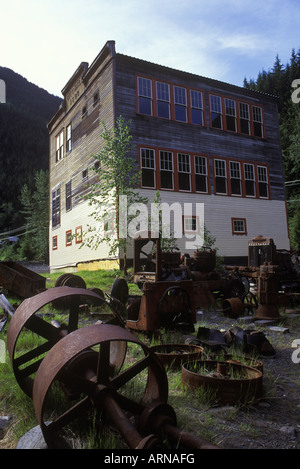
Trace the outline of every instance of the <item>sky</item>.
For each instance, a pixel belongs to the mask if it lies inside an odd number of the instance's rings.
[[[284,66],[288,63],[293,49],[300,50],[299,28],[300,10],[300,0],[253,0],[246,2],[242,0],[109,0],[0,0],[0,66],[9,68],[50,93],[62,97],[61,91],[81,62],[92,62],[108,40],[115,40],[117,52],[180,70],[242,86],[244,78],[257,78],[259,71],[272,69],[277,55]]]

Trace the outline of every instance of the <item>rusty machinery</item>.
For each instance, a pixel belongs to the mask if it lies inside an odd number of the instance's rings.
[[[118,313],[112,312],[118,324],[101,323],[80,327],[80,305],[87,302],[96,305],[111,304],[98,294],[85,289],[62,286],[50,289],[23,301],[12,316],[8,332],[8,348],[11,362],[18,383],[24,392],[32,398],[35,410],[44,438],[48,448],[61,448],[74,447],[74,438],[78,429],[78,422],[95,422],[95,417],[99,419],[103,425],[109,424],[116,428],[130,449],[155,448],[164,448],[162,434],[177,448],[205,449],[217,447],[178,428],[174,409],[167,403],[168,395],[168,381],[164,367],[157,356],[141,341],[124,327]],[[69,299],[69,311],[65,312],[66,324],[59,324],[55,321],[49,321],[50,314],[44,307],[65,297]],[[22,334],[28,331],[35,334],[40,338],[32,350],[25,352],[17,349]],[[130,350],[133,345],[135,353],[130,355]],[[72,434],[70,427],[75,424]],[[89,420],[91,413],[94,417]]]
[[[126,324],[129,329],[147,331],[153,331],[162,327],[167,327],[185,326],[193,328],[193,325],[196,321],[196,308],[215,305],[214,291],[224,291],[229,284],[226,279],[220,277],[216,269],[216,258],[215,251],[209,250],[195,253],[191,259],[188,255],[181,256],[179,252],[166,253],[161,251],[160,239],[157,233],[145,231],[137,233],[134,239],[134,256],[133,261],[134,281],[142,290],[142,296],[130,301],[127,310],[127,317]],[[242,283],[237,279],[240,288],[244,288]],[[226,296],[232,296],[231,292]],[[150,249],[154,247],[154,252]]]

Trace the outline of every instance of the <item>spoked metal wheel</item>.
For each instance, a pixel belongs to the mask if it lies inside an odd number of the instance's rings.
[[[249,313],[253,314],[258,307],[258,301],[256,295],[249,291],[243,298],[244,307],[248,312]]]
[[[32,389],[35,374],[45,356],[53,346],[65,336],[79,328],[80,312],[80,305],[87,303],[95,305],[102,305],[106,303],[104,299],[96,293],[85,289],[62,286],[49,289],[33,297],[28,298],[22,302],[15,312],[10,322],[7,339],[8,350],[14,373],[17,381],[22,390],[29,396],[32,397]],[[59,323],[53,319],[51,308],[52,303],[68,298],[68,308],[64,313],[63,323]],[[122,365],[122,356],[121,351],[117,359]]]
[[[104,324],[88,326],[73,332],[57,343],[49,352],[41,364],[35,378],[33,390],[33,401],[36,414],[48,448],[57,448],[74,447],[74,441],[80,441],[78,435],[83,425],[90,421],[92,413],[94,420],[107,423],[119,432],[130,449],[156,447],[157,441],[154,435],[140,435],[131,420],[140,415],[150,402],[166,402],[168,395],[168,382],[163,366],[157,357],[143,343],[127,330],[115,325]],[[126,343],[126,355],[121,370],[112,365],[119,342]],[[134,353],[129,353],[130,347],[134,347]]]

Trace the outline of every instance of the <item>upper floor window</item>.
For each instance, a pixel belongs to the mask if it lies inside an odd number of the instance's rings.
[[[64,156],[64,131],[62,130],[56,137],[56,162],[60,161]]]
[[[253,125],[254,135],[258,137],[263,137],[263,124],[262,111],[261,107],[255,106],[252,107],[253,115]]]
[[[236,132],[237,128],[236,123],[236,104],[234,100],[225,98],[225,105],[226,125],[226,129],[232,131]]]
[[[140,113],[148,115],[152,115],[152,81],[149,79],[138,77],[138,108]]]
[[[258,173],[258,180],[259,196],[263,198],[267,198],[269,197],[268,188],[268,177],[267,168],[264,166],[259,166],[257,167]]]
[[[230,176],[231,194],[234,195],[242,195],[241,178],[240,163],[238,162],[234,162],[230,161]]]
[[[250,135],[250,122],[249,105],[246,103],[241,102],[239,103],[240,123],[240,129],[241,133],[245,134]]]
[[[255,177],[254,166],[253,164],[245,163],[244,166],[245,189],[245,195],[249,197],[255,197],[256,193],[255,188]]]
[[[215,162],[215,193],[218,194],[227,194],[227,181],[226,166],[226,162],[223,160],[216,159]]]
[[[173,154],[172,152],[164,151],[161,150],[159,154],[160,154],[160,187],[163,189],[174,189],[174,183],[173,162]]]
[[[222,108],[221,97],[213,95],[210,95],[210,100],[211,120],[211,126],[214,128],[222,129],[223,128],[222,119]]]
[[[66,128],[66,152],[67,152],[71,151],[72,147],[72,127],[70,123]]]
[[[170,117],[170,95],[169,86],[167,83],[157,82],[157,91],[156,89],[157,97],[157,113],[158,117],[166,118],[169,119]]]
[[[141,151],[141,161],[142,183],[142,187],[156,188],[155,179],[155,153],[153,149],[142,148]]]
[[[175,115],[175,120],[185,122],[187,122],[187,102],[186,89],[182,87],[176,86],[174,86],[174,93]]]
[[[207,161],[206,157],[196,155],[194,158],[195,158],[195,181],[196,191],[198,192],[202,192],[206,193],[208,192],[207,181]]]
[[[191,90],[190,94],[191,102],[191,120],[193,124],[203,125],[204,124],[203,113],[203,101],[202,92],[194,90]]]
[[[178,184],[179,190],[188,191],[192,190],[191,189],[191,176],[190,159],[190,155],[188,154],[178,153]]]

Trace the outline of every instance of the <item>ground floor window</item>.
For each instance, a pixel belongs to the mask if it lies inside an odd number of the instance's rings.
[[[247,235],[246,219],[244,218],[231,218],[232,230],[232,234],[235,235]]]

